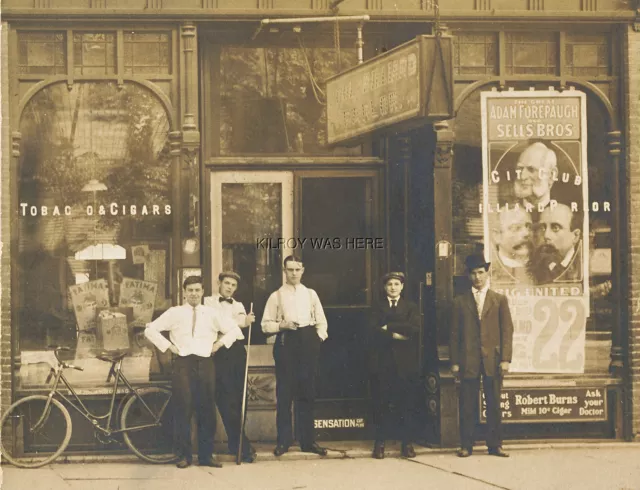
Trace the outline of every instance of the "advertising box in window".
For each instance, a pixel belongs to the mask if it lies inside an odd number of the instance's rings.
[[[481,208],[484,226],[485,256],[491,263],[491,288],[508,296],[514,325],[512,372],[579,373],[584,372],[586,319],[589,315],[588,260],[588,194],[586,148],[586,96],[581,91],[528,91],[486,92],[482,94],[482,122],[484,189]]]

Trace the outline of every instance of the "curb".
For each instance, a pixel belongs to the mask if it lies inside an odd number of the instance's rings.
[[[314,454],[301,452],[297,447],[292,448],[289,452],[279,457],[274,456],[271,450],[260,448],[257,452],[257,462],[266,461],[280,461],[329,460],[364,458],[371,458],[372,442],[355,441],[351,444],[347,442],[340,441],[338,447],[326,446],[329,451],[328,456],[322,457]],[[595,441],[566,442],[561,441],[545,442],[525,442],[521,443],[513,442],[504,445],[505,450],[515,451],[588,449],[640,449],[640,442],[627,442],[594,440]],[[139,458],[132,454],[126,453],[124,454],[109,454],[63,455],[54,462],[54,464],[83,464],[106,463],[125,463],[142,462]],[[456,452],[458,448],[431,448],[414,445],[417,456],[431,454],[437,455],[452,454]],[[388,444],[384,454],[389,457],[400,457],[400,448],[399,444]],[[235,456],[228,454],[216,454],[220,461],[224,463],[235,463]],[[476,445],[475,449],[479,452],[486,450],[485,445]],[[343,450],[340,446],[346,447]]]

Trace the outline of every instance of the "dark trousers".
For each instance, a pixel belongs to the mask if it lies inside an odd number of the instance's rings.
[[[229,349],[223,347],[217,351],[214,357],[216,369],[216,401],[228,438],[228,447],[233,454],[237,454],[239,442],[242,411],[242,401],[244,385],[244,377],[247,358],[245,347],[242,343],[234,342]],[[244,433],[242,445],[244,455],[249,454],[251,447],[250,442]]]
[[[394,366],[389,366],[382,371],[371,376],[370,384],[373,413],[373,421],[375,428],[375,438],[379,441],[398,438],[405,443],[412,442],[418,429],[418,409],[419,385],[417,375],[401,377],[396,374]]]
[[[479,410],[480,402],[479,398],[480,382],[480,377],[461,380],[459,405],[461,448],[472,450],[475,441],[474,434],[476,425],[479,421]],[[486,419],[487,425],[486,444],[491,450],[502,445],[500,395],[502,380],[501,376],[491,377],[482,375],[483,388],[486,402]]]
[[[299,432],[299,441],[302,448],[308,447],[315,442],[314,425],[315,379],[318,356],[321,341],[314,326],[308,326],[297,330],[288,330],[277,335],[274,347],[274,356],[276,372],[277,420],[278,445],[290,446],[294,440],[292,426],[291,408],[294,398],[296,402],[296,419]]]
[[[215,369],[212,357],[188,356],[176,356],[173,367],[173,398],[176,410],[175,416],[176,434],[176,455],[191,460],[192,456],[191,431],[191,420],[194,408],[197,416],[198,454],[200,460],[210,457],[213,453],[213,445],[216,426],[215,399]]]

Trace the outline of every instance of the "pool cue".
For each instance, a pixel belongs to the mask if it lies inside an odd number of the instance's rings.
[[[248,329],[247,356],[245,368],[243,389],[242,396],[241,421],[239,437],[238,451],[236,458],[236,464],[240,466],[242,459],[242,450],[244,429],[246,413],[247,391],[249,361],[251,338],[252,323]],[[250,303],[250,313],[253,313],[253,302]]]

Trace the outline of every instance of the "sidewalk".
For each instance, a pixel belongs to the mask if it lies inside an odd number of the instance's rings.
[[[512,454],[509,459],[488,456],[484,447],[477,447],[472,458],[458,459],[453,450],[433,450],[417,447],[418,456],[411,460],[399,458],[399,446],[390,447],[384,460],[371,460],[369,445],[356,444],[356,449],[342,449],[335,443],[328,446],[338,449],[325,458],[293,451],[276,461],[264,445],[260,449],[257,463],[236,466],[230,456],[221,458],[225,464],[222,470],[195,466],[180,471],[172,465],[151,465],[133,460],[122,462],[101,462],[50,465],[41,469],[25,470],[3,465],[3,490],[193,490],[210,488],[236,490],[317,490],[377,489],[416,488],[477,490],[490,489],[529,490],[573,489],[588,490],[640,490],[640,444],[618,443],[541,444],[504,446]]]

